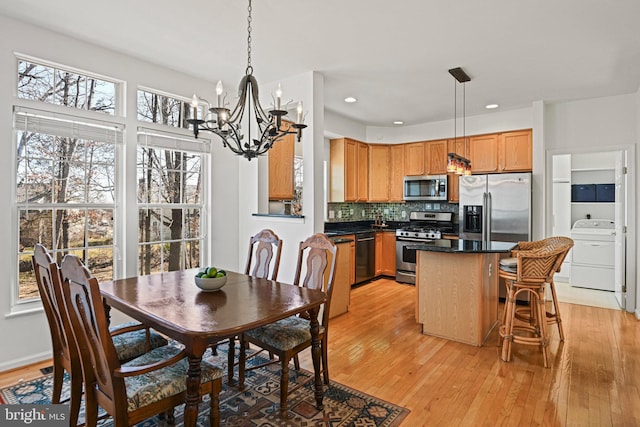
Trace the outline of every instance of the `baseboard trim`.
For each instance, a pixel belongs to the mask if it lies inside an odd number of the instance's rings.
[[[0,363],[0,372],[8,371],[14,369],[18,368],[43,361],[52,358],[51,350],[47,352],[43,352],[38,354],[34,354],[2,363]]]

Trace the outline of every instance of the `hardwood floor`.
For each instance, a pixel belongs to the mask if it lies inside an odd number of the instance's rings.
[[[629,312],[561,303],[561,310],[566,338],[564,343],[559,342],[557,328],[551,328],[550,369],[543,368],[541,354],[536,348],[514,345],[512,363],[501,362],[497,331],[493,332],[483,347],[476,347],[423,335],[414,319],[414,287],[383,279],[352,290],[350,312],[330,320],[329,366],[331,379],[412,410],[402,426],[460,425],[465,426],[491,425],[519,426],[528,425],[563,426],[640,426],[640,323]],[[44,363],[0,374],[0,387],[40,375],[39,368],[50,364]],[[311,369],[309,352],[303,352],[301,366]]]

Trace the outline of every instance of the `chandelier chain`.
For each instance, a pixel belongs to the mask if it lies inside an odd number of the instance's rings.
[[[251,44],[252,38],[251,36],[252,28],[251,24],[252,20],[252,4],[251,0],[249,0],[248,8],[247,27],[248,36],[247,37],[247,65],[246,74],[252,74],[253,68],[251,64]]]

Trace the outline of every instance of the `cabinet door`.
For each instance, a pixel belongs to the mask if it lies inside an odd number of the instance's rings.
[[[508,132],[500,134],[499,143],[499,150],[500,170],[505,172],[520,171],[532,171],[532,134],[531,130]]]
[[[357,143],[357,174],[358,172],[357,180],[358,194],[357,201],[368,201],[369,174],[369,167],[368,163],[369,153],[369,146],[364,143]]]
[[[489,173],[498,171],[498,134],[489,134],[469,137],[470,156],[472,173]]]
[[[446,174],[447,158],[447,140],[442,140],[438,141],[430,141],[426,143],[427,159],[427,174],[431,175],[442,174]]]
[[[355,141],[346,139],[345,144],[345,160],[344,171],[345,201],[354,201],[358,200],[358,143]]]
[[[405,144],[405,160],[404,164],[405,170],[405,175],[411,175],[416,176],[425,175],[425,142],[419,142],[417,143],[413,143]]]
[[[268,152],[269,174],[269,200],[290,200],[294,198],[294,164],[295,138],[295,134],[288,134],[283,137],[274,143],[273,147]]]
[[[404,163],[404,144],[390,145],[389,186],[389,201],[394,202],[403,201],[403,195]],[[374,172],[374,169],[370,170]]]
[[[459,202],[459,175],[453,173],[449,173],[448,176],[448,201],[456,203]]]
[[[381,260],[382,264],[381,269],[381,274],[391,276],[395,276],[396,264],[396,240],[394,232],[382,232],[382,249]]]
[[[371,144],[369,147],[369,172],[369,196],[368,200],[372,202],[385,202],[389,201],[390,168],[390,150],[388,145],[381,145]]]
[[[382,274],[383,262],[383,238],[384,232],[376,232],[375,237],[375,275],[378,276]]]

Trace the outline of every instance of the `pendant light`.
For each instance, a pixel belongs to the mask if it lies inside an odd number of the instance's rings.
[[[463,89],[463,105],[462,109],[463,131],[463,142],[466,137],[465,121],[466,119],[466,85],[465,87],[466,82],[470,81],[470,77],[459,67],[456,68],[449,69],[449,73],[454,77],[454,139],[457,143],[457,85],[462,83]],[[455,173],[459,175],[471,175],[471,162],[466,156],[466,143],[464,144],[465,156],[463,157],[456,153],[448,153],[447,172],[451,173]]]

